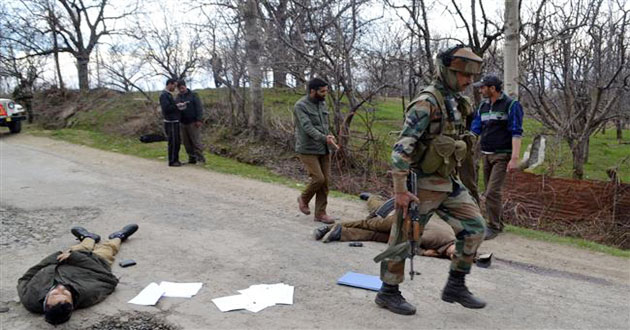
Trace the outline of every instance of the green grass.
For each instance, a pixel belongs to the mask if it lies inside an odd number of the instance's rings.
[[[593,251],[600,252],[614,256],[626,258],[630,258],[630,250],[624,250],[600,244],[590,241],[582,239],[570,237],[559,236],[555,234],[547,232],[512,226],[513,225],[506,225],[506,232],[512,233],[524,237],[541,241],[572,246]]]

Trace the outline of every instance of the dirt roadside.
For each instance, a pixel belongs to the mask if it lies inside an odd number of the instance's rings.
[[[440,301],[439,295],[447,276],[448,261],[419,257],[420,278],[401,284],[407,299],[418,306],[418,316],[402,317],[378,308],[373,302],[374,292],[337,286],[334,281],[348,270],[377,275],[379,267],[370,260],[384,248],[382,244],[368,243],[362,248],[353,248],[344,243],[326,245],[309,239],[310,232],[316,225],[311,218],[298,213],[294,200],[298,191],[286,187],[203,170],[197,167],[168,168],[163,162],[152,161],[27,135],[0,136],[0,204],[4,232],[20,237],[3,237],[0,246],[0,302],[10,310],[0,314],[2,329],[52,329],[38,316],[28,313],[18,304],[15,284],[24,271],[50,253],[74,243],[68,231],[72,225],[81,224],[105,236],[128,222],[138,222],[140,231],[123,246],[118,258],[134,258],[139,265],[128,268],[112,267],[121,280],[116,292],[99,305],[75,313],[71,321],[61,329],[82,329],[91,326],[100,318],[132,311],[153,313],[184,329],[233,328],[405,328],[530,329],[534,328],[593,329],[629,328],[630,324],[630,260],[564,246],[530,240],[507,234],[482,245],[482,251],[493,251],[498,259],[490,269],[475,268],[468,282],[471,290],[488,301],[488,307],[482,310],[470,310]],[[210,299],[233,294],[253,284],[282,282],[295,286],[295,303],[291,306],[274,306],[256,314],[245,311],[220,313]],[[163,281],[204,281],[203,289],[192,299],[163,298],[156,307],[143,307],[125,303],[149,283]],[[332,198],[329,203],[330,212],[347,220],[364,218],[365,212],[363,202]],[[16,216],[21,213],[31,230],[9,230],[9,226],[19,226]]]

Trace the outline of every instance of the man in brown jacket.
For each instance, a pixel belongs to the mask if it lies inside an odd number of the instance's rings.
[[[336,147],[335,138],[329,131],[328,111],[325,102],[328,89],[328,83],[321,79],[315,78],[308,82],[308,94],[296,102],[294,109],[295,134],[296,138],[295,150],[306,169],[311,180],[297,200],[300,211],[305,214],[310,214],[309,201],[316,196],[314,220],[329,224],[334,223],[335,219],[326,213],[330,171],[330,145]]]

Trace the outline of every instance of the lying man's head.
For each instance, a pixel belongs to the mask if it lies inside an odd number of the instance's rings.
[[[51,289],[47,294],[44,301],[44,310],[45,320],[49,323],[55,325],[63,323],[70,319],[73,309],[73,299],[72,294],[68,288],[60,284]]]

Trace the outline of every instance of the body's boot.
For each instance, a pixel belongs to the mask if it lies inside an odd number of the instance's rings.
[[[94,239],[95,243],[99,242],[101,238],[98,234],[92,233],[90,232],[86,229],[84,227],[76,226],[71,229],[71,233],[80,241],[82,241],[86,238],[90,238]]]
[[[442,293],[442,300],[451,303],[455,302],[459,303],[464,307],[476,309],[483,308],[487,305],[485,302],[475,297],[467,288],[465,284],[465,279],[466,273],[450,270],[449,277],[447,283]]]
[[[381,307],[388,309],[394,313],[404,315],[412,315],[416,313],[416,308],[405,300],[398,288],[398,285],[391,285],[383,283],[381,288],[376,296],[375,303]]]
[[[332,227],[333,226],[325,225],[317,228],[313,231],[313,235],[312,235],[315,240],[319,240],[323,238],[330,230]]]
[[[138,227],[139,226],[135,224],[131,224],[126,226],[121,230],[110,234],[108,238],[111,239],[120,238],[122,242],[123,241],[124,241],[130,236],[137,231]]]
[[[335,225],[331,227],[329,231],[323,236],[322,241],[323,243],[327,243],[335,241],[340,241],[341,237],[342,228],[341,224],[335,224]]]

